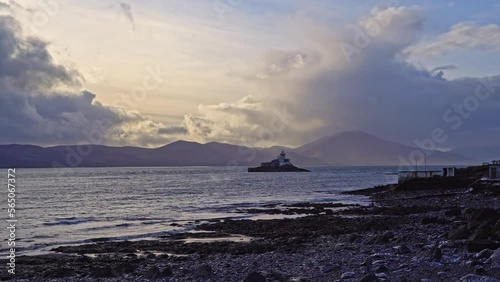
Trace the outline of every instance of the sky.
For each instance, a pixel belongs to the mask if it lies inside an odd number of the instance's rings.
[[[471,146],[490,146],[500,143],[500,22],[498,1],[328,1],[240,0],[146,1],[0,0],[0,144],[34,144],[43,146],[96,143],[118,146],[156,147],[181,139],[204,143],[213,141],[252,146],[299,146],[325,136],[348,130],[362,131],[387,139],[414,146],[424,144],[445,150]]]

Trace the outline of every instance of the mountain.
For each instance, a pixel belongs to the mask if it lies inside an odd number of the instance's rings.
[[[112,167],[135,166],[216,166],[235,165],[252,166],[274,159],[282,149],[287,150],[287,155],[295,165],[396,165],[400,164],[399,155],[407,159],[415,148],[389,141],[361,132],[343,132],[335,135],[328,136],[294,149],[280,146],[276,146],[269,148],[252,148],[222,143],[213,142],[202,144],[196,142],[178,141],[158,148],[116,147],[98,145],[76,146],[58,146],[45,148],[31,145],[0,145],[0,167],[69,167]],[[435,151],[427,159],[428,164],[468,164],[477,162],[458,154]]]
[[[449,152],[460,154],[470,158],[478,159],[482,162],[489,162],[493,160],[500,160],[500,146],[496,145],[498,146],[481,146],[467,147],[457,148],[450,151]]]
[[[294,151],[302,155],[321,159],[330,164],[335,165],[401,165],[400,156],[408,162],[413,164],[414,160],[409,161],[412,152],[419,149],[401,144],[396,142],[385,140],[363,132],[355,131],[346,131],[330,136],[325,137],[297,148]],[[466,164],[477,163],[472,159],[467,158],[458,154],[442,152],[443,151],[431,151],[427,157],[427,164],[431,165],[446,164]]]
[[[263,162],[276,158],[280,151],[262,148],[253,148],[214,142],[203,144],[185,141],[177,141],[155,149],[132,147],[114,147],[98,145],[42,147],[29,145],[0,145],[0,167],[64,167],[112,167],[135,166],[194,166],[257,165]],[[303,165],[324,164],[322,160],[302,156],[292,152],[288,155],[295,163]]]

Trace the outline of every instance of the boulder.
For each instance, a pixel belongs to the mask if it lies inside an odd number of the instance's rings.
[[[484,226],[493,225],[496,223],[500,216],[500,211],[493,209],[479,209],[481,210],[476,210],[472,211],[468,217],[468,228],[471,232],[473,231],[480,226]]]
[[[442,251],[439,247],[435,246],[431,251],[430,254],[430,258],[436,261],[439,261],[442,257],[443,256]]]
[[[478,240],[474,241],[471,240],[467,241],[467,250],[470,252],[479,252],[485,249],[490,249],[494,250],[500,247],[500,242],[496,241],[488,240]]]
[[[166,267],[160,270],[160,277],[167,277],[172,275],[173,273],[173,271],[171,267],[169,266]]]
[[[481,251],[475,255],[475,258],[480,259],[484,259],[482,258],[486,259],[489,258],[493,255],[494,251],[489,249],[485,249]]]
[[[146,279],[153,280],[151,279],[156,279],[160,278],[160,273],[161,275],[159,268],[156,266],[152,266],[144,273],[143,277]]]
[[[476,240],[485,240],[489,238],[490,238],[491,232],[492,231],[491,227],[488,226],[487,222],[482,222],[484,223],[479,226],[478,226],[468,238],[468,239],[473,241]]]
[[[377,276],[374,274],[368,274],[366,275],[361,279],[357,282],[377,282],[378,280]]]
[[[257,272],[252,272],[247,275],[247,277],[242,281],[245,282],[266,282],[266,278],[261,274]]]
[[[448,239],[455,240],[466,239],[468,238],[470,234],[468,229],[466,225],[463,225],[458,228],[454,230],[449,232],[448,237]]]
[[[490,256],[491,262],[491,268],[500,268],[500,248],[499,248]]]

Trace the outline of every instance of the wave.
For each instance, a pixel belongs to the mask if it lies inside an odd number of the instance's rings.
[[[94,231],[111,229],[118,228],[127,228],[133,225],[134,224],[126,223],[119,223],[121,224],[110,225],[106,225],[102,226],[93,227],[81,229],[79,230],[83,231]]]
[[[59,218],[55,220],[57,221],[51,222],[46,222],[42,224],[48,226],[67,225],[74,225],[88,222],[95,221],[97,221],[93,218],[88,218],[84,219],[84,218],[71,217],[69,218]]]

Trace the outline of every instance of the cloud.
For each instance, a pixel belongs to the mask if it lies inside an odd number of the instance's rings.
[[[446,65],[444,66],[440,66],[435,68],[429,71],[432,73],[437,72],[435,71],[449,70],[453,70],[458,68],[454,65]]]
[[[287,74],[296,69],[302,68],[309,64],[313,63],[316,59],[314,56],[303,53],[299,51],[270,50],[263,55],[261,60],[261,64],[253,68],[250,72],[238,74],[237,75],[247,79],[266,79]]]
[[[120,8],[123,13],[127,19],[131,24],[134,29],[135,29],[135,23],[134,16],[132,12],[132,9],[131,4],[123,2],[120,2],[119,5]]]
[[[4,2],[0,2],[0,10],[3,9],[5,9],[10,10],[11,8],[9,4]]]
[[[218,140],[245,140],[253,145],[300,145],[326,135],[344,130],[361,130],[393,140],[415,145],[415,141],[432,137],[432,132],[438,127],[445,131],[447,139],[440,147],[449,148],[466,144],[495,143],[500,141],[500,128],[495,123],[500,107],[499,87],[500,75],[488,79],[466,78],[455,80],[443,79],[443,72],[455,67],[445,66],[430,70],[408,63],[407,50],[418,44],[425,25],[425,19],[417,7],[392,7],[385,9],[373,9],[370,15],[344,28],[333,28],[320,23],[296,23],[292,27],[297,34],[295,51],[283,50],[270,50],[248,71],[239,73],[252,92],[252,103],[241,101],[201,106],[199,116],[207,121],[205,125],[211,128],[207,137]],[[287,112],[284,127],[272,128],[272,123],[280,120],[276,111]],[[483,94],[488,89],[493,93],[485,100],[476,99],[475,93],[479,87]],[[341,49],[346,43],[357,50],[347,58]],[[468,112],[464,107],[475,109]],[[310,28],[316,24],[319,28]]]
[[[494,24],[479,26],[474,23],[466,22],[453,25],[449,31],[443,34],[439,35],[437,39],[429,42],[424,42],[409,49],[409,51],[415,55],[421,55],[431,57],[436,57],[445,55],[454,50],[461,49],[476,49],[490,51],[500,51],[500,25]]]
[[[160,128],[158,131],[159,134],[172,135],[186,134],[188,133],[188,129],[186,127],[182,126],[169,126],[171,127]]]
[[[77,71],[55,63],[47,49],[47,43],[37,38],[23,36],[20,24],[10,16],[0,16],[0,129],[2,133],[1,143],[25,143],[45,145],[56,144],[94,143],[98,138],[97,143],[116,145],[138,145],[147,146],[163,144],[176,139],[176,134],[183,134],[187,131],[179,127],[169,127],[153,121],[137,112],[118,107],[105,106],[96,100],[96,94],[86,90],[80,91],[81,76]],[[95,132],[99,133],[100,137],[95,139]]]
[[[156,122],[138,112],[102,104],[94,92],[82,90],[81,77],[78,71],[54,63],[47,49],[47,43],[39,39],[23,37],[18,23],[10,17],[0,17],[0,130],[8,133],[2,136],[2,143],[66,144],[89,140],[86,132],[104,127],[105,139],[102,143],[114,145],[132,145],[153,146],[179,139],[202,141],[221,141],[255,146],[280,145],[299,145],[326,135],[344,130],[360,130],[413,145],[415,139],[430,138],[435,127],[445,129],[448,139],[441,147],[452,147],[500,142],[500,130],[497,120],[500,104],[498,76],[493,76],[490,82],[484,83],[484,78],[445,79],[442,73],[452,69],[451,65],[429,69],[411,64],[408,59],[416,49],[434,42],[421,42],[420,35],[424,32],[425,18],[418,7],[391,7],[386,9],[376,8],[356,22],[344,27],[334,27],[330,24],[316,21],[300,14],[288,22],[293,37],[289,40],[295,43],[282,48],[262,49],[262,55],[243,68],[234,67],[230,70],[231,78],[241,83],[241,90],[228,102],[206,103],[199,106],[196,112],[185,115],[180,124],[168,125]],[[466,101],[470,101],[479,86],[494,93],[485,100],[478,100],[478,109],[463,115],[457,111]],[[346,56],[344,46],[352,46],[354,51]],[[441,42],[444,36],[437,38],[435,43]],[[200,91],[199,96],[212,93]],[[107,127],[101,121],[109,121]]]
[[[212,131],[213,122],[207,119],[189,114],[184,116],[183,126],[185,126],[192,140],[196,140],[203,141],[207,141],[208,138]]]
[[[443,72],[446,70],[453,70],[458,68],[454,65],[447,65],[445,66],[440,66],[433,69],[429,71],[432,74],[437,78],[443,79],[445,73]]]

